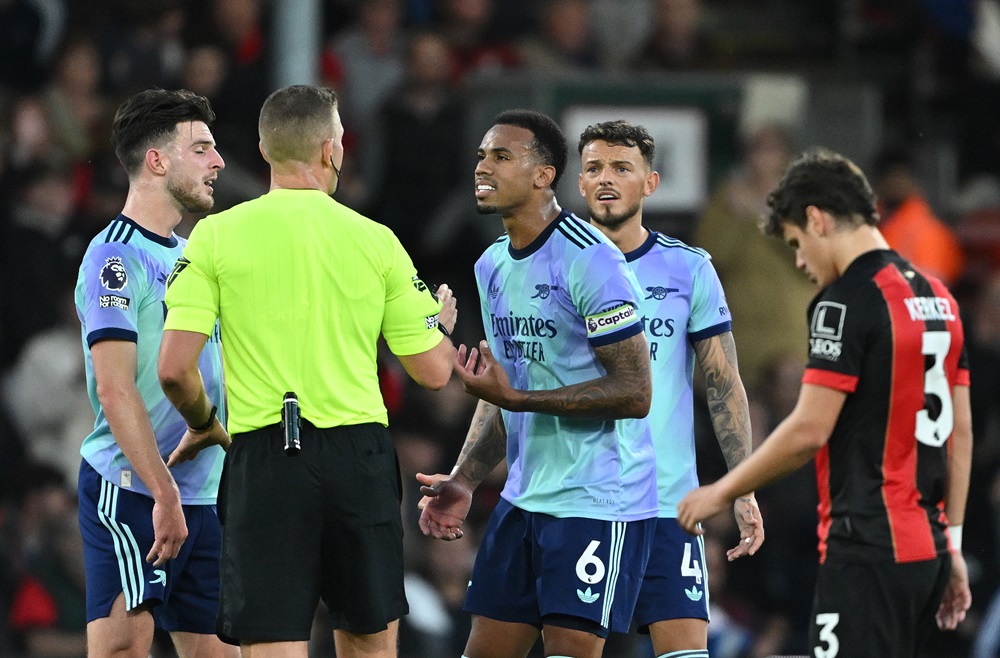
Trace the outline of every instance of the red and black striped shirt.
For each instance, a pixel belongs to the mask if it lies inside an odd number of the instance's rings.
[[[952,386],[969,384],[968,364],[957,303],[940,280],[920,272],[892,250],[878,250],[863,254],[835,281],[816,297],[809,308],[810,336],[809,364],[802,381],[841,390],[848,395],[828,444],[816,455],[820,559],[910,562],[932,559],[946,552],[944,501],[948,454],[953,426]]]

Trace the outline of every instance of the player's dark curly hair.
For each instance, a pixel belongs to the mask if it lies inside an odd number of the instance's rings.
[[[215,120],[215,114],[206,98],[184,89],[174,90],[150,89],[134,95],[122,103],[117,110],[113,123],[111,142],[116,155],[130,178],[140,172],[147,150],[162,145],[173,137],[178,123],[200,121],[209,126]]]
[[[650,169],[652,169],[655,152],[655,144],[653,139],[642,125],[634,125],[624,120],[615,120],[591,125],[584,130],[580,137],[578,148],[580,155],[588,143],[598,140],[602,140],[612,145],[621,145],[629,148],[637,147]]]
[[[849,159],[828,149],[818,148],[804,153],[790,164],[782,179],[770,194],[767,200],[769,211],[762,224],[762,230],[769,235],[782,236],[782,224],[790,223],[804,229],[807,222],[805,209],[811,205],[828,212],[842,223],[856,226],[864,224],[875,226],[880,219],[876,207],[876,197],[864,173]]]
[[[553,190],[557,187],[559,180],[566,166],[568,145],[561,129],[557,123],[546,115],[532,110],[522,109],[512,109],[500,113],[494,120],[494,125],[511,125],[526,129],[532,132],[534,136],[532,147],[543,164],[551,166],[556,170],[551,186]]]

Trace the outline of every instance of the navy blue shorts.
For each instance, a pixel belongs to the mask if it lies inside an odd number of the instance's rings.
[[[117,596],[124,592],[127,611],[144,604],[151,604],[157,629],[214,635],[220,587],[219,562],[221,551],[221,530],[215,505],[185,505],[183,509],[189,533],[177,557],[158,567],[145,561],[154,541],[152,521],[153,498],[118,487],[103,478],[83,459],[81,466],[78,486],[80,527],[83,540],[86,575],[87,622],[107,617]]]
[[[501,621],[531,624],[540,628],[545,622],[566,627],[566,618],[585,620],[590,623],[574,627],[589,630],[604,638],[609,631],[627,632],[652,544],[656,519],[628,522],[617,522],[580,518],[557,518],[549,515],[524,511],[501,499],[493,512],[477,556],[465,603],[465,611]]]
[[[648,626],[657,621],[686,618],[709,619],[709,605],[708,579],[703,537],[690,535],[679,526],[675,518],[658,518],[653,550],[648,562],[635,609],[634,619],[640,632],[648,632]]]

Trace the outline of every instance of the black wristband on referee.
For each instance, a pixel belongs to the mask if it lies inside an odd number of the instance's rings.
[[[444,325],[439,322],[438,326],[437,327],[446,337],[450,337],[451,335],[449,331],[444,327]]]
[[[197,427],[188,425],[190,430],[197,431],[205,431],[211,428],[215,421],[217,416],[217,406],[213,405],[211,409],[209,418],[205,423]]]

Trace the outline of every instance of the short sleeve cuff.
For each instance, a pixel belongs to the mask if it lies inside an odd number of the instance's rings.
[[[190,308],[173,307],[169,309],[164,325],[164,330],[179,330],[200,333],[210,337],[214,330],[217,317],[212,311]]]
[[[816,368],[807,368],[802,379],[803,383],[818,385],[822,386],[846,393],[852,393],[856,390],[859,377]]]
[[[131,330],[118,328],[104,328],[88,333],[87,340],[88,347],[92,347],[94,344],[103,340],[121,340],[136,343],[138,338],[137,332]]]
[[[409,356],[422,353],[430,350],[437,346],[445,338],[444,334],[435,329],[424,332],[417,336],[410,336],[406,338],[395,338],[391,340],[387,337],[386,342],[393,354],[397,356]]]

